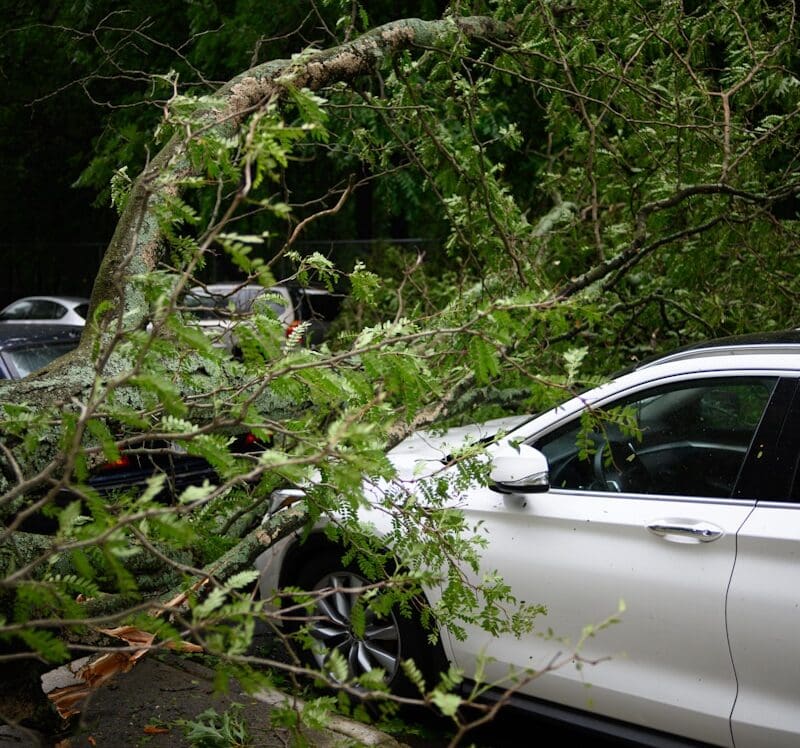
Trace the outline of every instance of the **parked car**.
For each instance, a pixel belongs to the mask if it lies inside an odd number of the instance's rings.
[[[511,670],[543,669],[557,656],[579,640],[584,627],[606,620],[625,601],[619,621],[586,640],[580,654],[584,667],[564,666],[520,685],[514,700],[517,706],[615,736],[652,745],[704,744],[756,748],[800,745],[800,587],[797,583],[800,528],[800,331],[711,340],[647,362],[538,416],[514,417],[443,433],[432,431],[414,435],[389,452],[399,480],[411,487],[425,475],[448,468],[448,455],[466,439],[489,441],[490,486],[475,485],[459,495],[458,508],[472,525],[480,522],[488,543],[482,557],[482,571],[497,570],[519,600],[546,604],[547,610],[529,636],[493,635],[469,625],[462,641],[442,629],[439,648],[432,647],[416,623],[394,612],[353,627],[349,616],[365,574],[342,563],[342,549],[331,544],[321,527],[308,538],[299,533],[274,545],[259,560],[263,596],[288,585],[334,591],[317,604],[310,627],[320,646],[311,659],[323,667],[328,650],[339,648],[353,675],[380,666],[391,687],[401,682],[400,659],[413,654],[424,673],[440,657],[464,671],[466,690],[479,675],[484,683],[500,683]],[[388,530],[385,513],[365,511],[364,520]],[[425,596],[435,604],[443,590],[431,586]],[[476,584],[480,575],[464,567],[466,578]],[[597,418],[617,412],[625,418]]]
[[[88,484],[101,495],[109,496],[115,492],[126,491],[143,492],[153,476],[160,474],[165,476],[164,486],[156,498],[163,503],[173,503],[189,486],[201,486],[206,481],[218,486],[221,478],[210,463],[202,457],[190,454],[178,444],[161,440],[146,442],[141,450],[133,450],[123,453],[118,460],[102,464],[93,470],[88,479]],[[234,437],[229,447],[231,452],[239,456],[262,451],[264,447],[251,433],[244,433]],[[70,492],[66,491],[65,496],[69,499]]]
[[[184,295],[181,305],[183,309],[197,319],[199,325],[210,334],[217,336],[217,345],[231,349],[235,346],[234,325],[251,314],[256,300],[263,297],[283,326],[287,336],[302,323],[307,323],[304,338],[308,344],[317,344],[323,339],[331,322],[339,312],[343,296],[322,289],[286,284],[281,284],[267,288],[256,284],[227,282],[194,287]]]
[[[56,322],[65,325],[84,326],[88,312],[89,299],[81,297],[61,296],[27,296],[13,302],[0,311],[0,322],[31,323],[45,324]]]
[[[78,326],[48,323],[36,325],[8,322],[0,325],[0,379],[19,379],[39,369],[77,346],[82,332]]]
[[[143,490],[152,476],[162,473],[167,477],[159,498],[164,501],[171,501],[190,485],[202,485],[203,481],[219,482],[219,476],[212,466],[202,457],[191,455],[178,445],[161,440],[146,443],[144,450],[123,453],[118,460],[100,465],[94,469],[88,479],[88,484],[102,495],[109,496],[118,490]],[[0,326],[0,379],[19,379],[38,370],[78,346],[82,329],[74,325],[5,323]],[[243,433],[233,437],[230,449],[235,454],[242,455],[263,450],[263,444],[251,434]],[[56,519],[38,514],[26,520],[22,529],[32,532],[51,533],[59,527]],[[65,505],[75,499],[74,495],[67,489],[55,500]]]

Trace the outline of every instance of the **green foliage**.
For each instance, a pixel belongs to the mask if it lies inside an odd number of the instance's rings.
[[[185,404],[181,398],[178,389],[173,383],[155,374],[143,373],[131,378],[131,382],[140,388],[143,398],[154,407],[163,406],[167,413],[174,416],[184,415],[188,411]]]
[[[63,642],[54,634],[43,629],[28,629],[20,632],[19,637],[31,650],[35,652],[47,662],[58,664],[68,661],[69,657],[69,651]]]
[[[124,166],[115,171],[111,179],[111,203],[117,210],[120,214],[124,211],[130,191],[131,181],[127,173],[127,166]]]
[[[485,384],[489,382],[492,377],[496,376],[499,372],[500,368],[495,349],[491,346],[482,338],[476,336],[469,339],[468,349],[471,357],[473,370],[474,370],[478,384]]]
[[[242,704],[232,704],[230,708],[220,714],[212,708],[204,711],[194,719],[179,720],[177,724],[181,727],[187,740],[193,746],[197,748],[242,748],[253,745],[253,739],[241,714]]]
[[[458,710],[464,701],[454,694],[438,690],[432,694],[432,700],[443,716],[450,717],[456,716]]]

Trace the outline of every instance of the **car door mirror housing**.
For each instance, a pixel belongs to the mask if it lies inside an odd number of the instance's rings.
[[[546,457],[539,450],[524,444],[513,446],[509,444],[505,444],[498,448],[493,458],[490,474],[490,488],[500,493],[507,494],[524,494],[545,492],[549,490],[549,469]]]

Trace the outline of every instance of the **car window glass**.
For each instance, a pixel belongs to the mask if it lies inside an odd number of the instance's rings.
[[[78,343],[78,338],[68,341],[62,341],[11,350],[5,353],[6,358],[16,370],[17,376],[21,378],[43,367],[60,356],[65,354],[76,347]]]
[[[11,305],[2,313],[2,319],[13,320],[36,319],[58,319],[65,315],[67,310],[63,305],[50,301],[38,299],[25,299]]]
[[[183,300],[183,304],[191,315],[196,318],[202,320],[212,320],[228,318],[231,314],[230,309],[232,302],[230,296],[220,295],[216,294],[210,295],[203,292],[191,292],[186,295]]]
[[[88,318],[88,304],[84,303],[85,304],[80,304],[75,307],[74,310],[78,315],[84,319]]]
[[[235,306],[238,314],[249,314],[252,310],[253,304],[256,298],[262,293],[262,289],[245,287],[235,294]]]
[[[29,319],[58,319],[62,317],[66,314],[67,310],[64,306],[55,302],[43,300],[37,300],[32,303]]]
[[[29,301],[21,301],[10,305],[2,312],[2,319],[24,319],[29,315],[31,304]]]
[[[617,401],[596,412],[586,414],[533,443],[549,459],[551,487],[583,490],[696,496],[721,498],[730,496],[753,437],[776,382],[775,378],[762,377],[694,381],[659,388]]]

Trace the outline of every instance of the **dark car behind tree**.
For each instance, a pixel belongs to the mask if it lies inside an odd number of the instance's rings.
[[[0,325],[0,379],[20,379],[41,368],[57,358],[69,352],[77,346],[81,335],[81,328],[72,325],[46,324],[33,325],[9,322]]]
[[[110,496],[116,492],[141,492],[147,487],[149,479],[162,472],[166,479],[158,498],[166,502],[171,501],[190,485],[200,485],[205,481],[218,482],[219,477],[208,461],[201,457],[190,454],[165,441],[146,443],[140,449],[121,454],[119,459],[96,466],[88,478],[88,486],[101,495]],[[81,328],[70,325],[44,324],[5,323],[0,326],[0,379],[19,379],[38,370],[75,348],[80,340]],[[233,435],[232,452],[242,455],[260,450],[264,446],[249,434]],[[45,514],[35,514],[24,523],[23,529],[36,532],[53,532],[58,524]],[[55,499],[56,503],[64,505],[76,497],[72,491],[65,489]]]

